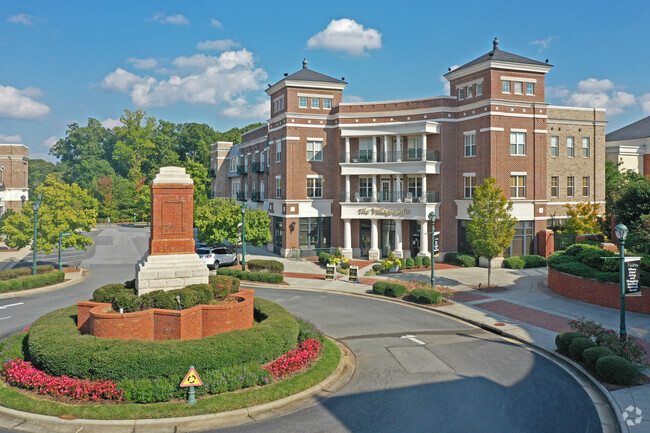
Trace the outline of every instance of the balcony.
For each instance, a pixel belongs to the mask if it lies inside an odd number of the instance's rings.
[[[264,200],[264,194],[260,192],[252,192],[252,196],[251,197],[252,201],[257,202],[263,202]]]
[[[340,202],[342,219],[358,219],[387,218],[395,220],[427,220],[430,212],[434,211],[439,215],[440,197],[439,191],[430,191],[420,196],[416,196],[412,193],[399,193],[383,194],[379,191],[376,199],[367,196],[363,196],[361,192],[350,192],[350,196],[348,201],[346,201],[346,194],[342,193]]]
[[[237,168],[237,174],[241,175],[246,174],[248,174],[248,169],[246,165],[238,165]]]
[[[239,191],[236,196],[238,201],[245,201],[247,200],[246,193],[243,191]]]
[[[356,203],[436,203],[440,202],[440,195],[439,191],[428,191],[424,194],[417,195],[411,192],[394,192],[388,193],[378,191],[376,199],[374,201],[369,192],[363,191],[350,191],[349,198],[345,192],[341,192],[340,199],[341,203],[349,202]]]
[[[378,152],[375,162],[370,152],[357,152],[341,153],[340,159],[341,175],[385,175],[400,174],[404,175],[413,174],[440,174],[440,151],[428,150],[423,160],[421,150],[412,150],[403,152],[399,151],[383,152]]]
[[[259,162],[252,162],[252,172],[255,173],[264,173],[265,171],[265,167],[263,163]]]
[[[371,152],[345,152],[341,153],[340,160],[341,163],[390,163],[403,162],[422,161],[422,149],[413,149],[406,151],[400,151],[378,152],[376,161],[373,161],[372,154]],[[440,155],[439,151],[431,150],[427,150],[425,161],[440,161]]]

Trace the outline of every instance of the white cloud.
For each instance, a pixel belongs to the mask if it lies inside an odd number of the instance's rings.
[[[123,125],[120,119],[108,118],[101,122],[101,123],[103,127],[109,129],[113,129],[114,127],[121,126]]]
[[[4,117],[20,119],[32,119],[42,117],[46,115],[50,112],[50,108],[46,105],[34,100],[30,97],[40,93],[40,90],[33,88],[27,88],[22,90],[9,86],[4,86],[0,85],[0,117]]]
[[[212,18],[211,21],[210,26],[217,28],[223,28],[223,24],[221,22],[216,19]]]
[[[544,39],[531,41],[531,44],[539,46],[538,51],[539,52],[543,51],[543,50],[547,49],[551,41],[557,38],[557,36],[549,36],[548,38]]]
[[[0,134],[0,143],[22,143],[23,139],[20,135],[10,135]]]
[[[114,72],[107,74],[102,81],[101,85],[103,89],[120,92],[126,92],[138,84],[143,84],[147,82],[148,78],[141,77],[118,67]]]
[[[131,58],[127,59],[127,63],[132,63],[136,69],[152,69],[156,67],[158,63],[156,59],[155,59],[151,57],[142,59],[136,58]]]
[[[241,44],[230,39],[225,39],[223,40],[216,40],[212,41],[206,40],[197,44],[197,49],[202,50],[213,50],[224,51],[229,50],[233,48],[237,48],[241,47]]]
[[[545,93],[547,97],[566,99],[571,93],[571,91],[564,86],[547,86],[545,90]]]
[[[382,34],[376,30],[371,28],[365,29],[364,26],[353,20],[344,18],[339,20],[332,20],[329,24],[326,29],[312,36],[307,42],[308,48],[322,48],[334,51],[343,51],[352,56],[359,56],[368,55],[365,49],[378,49],[382,47]]]
[[[603,79],[589,78],[579,82],[575,91],[569,90],[565,86],[551,87],[547,89],[547,96],[561,99],[566,104],[575,106],[592,108],[605,108],[608,115],[614,115],[622,112],[629,107],[633,107],[637,105],[637,97],[633,94],[616,89],[614,82],[609,79]]]
[[[439,78],[440,80],[443,84],[443,89],[442,87],[443,94],[448,95],[449,95],[450,91],[450,84],[448,80],[443,76],[445,75],[440,75]],[[453,71],[459,67],[459,65],[454,65],[449,68],[449,72]]]
[[[43,141],[42,145],[48,148],[48,149],[52,147],[58,140],[58,138],[54,136],[51,136],[49,137]]]
[[[343,102],[357,103],[358,102],[364,102],[364,100],[362,97],[353,95],[343,95]]]
[[[222,114],[229,117],[251,119],[268,119],[270,116],[270,105],[268,101],[264,100],[259,101],[255,104],[248,104],[245,98],[238,98],[231,102],[231,106],[222,110]]]
[[[650,113],[650,93],[646,93],[638,98],[638,101],[644,113]]]
[[[578,90],[581,92],[603,92],[611,89],[614,87],[614,83],[610,79],[605,79],[599,80],[595,78],[588,78],[590,79],[583,80],[578,83]]]
[[[178,25],[189,25],[189,20],[181,14],[170,15],[166,15],[160,12],[158,12],[153,14],[150,20],[155,21],[160,23]]]
[[[34,17],[30,15],[23,13],[19,13],[21,14],[12,15],[8,17],[7,22],[12,23],[18,24],[22,24],[32,26],[34,25]]]

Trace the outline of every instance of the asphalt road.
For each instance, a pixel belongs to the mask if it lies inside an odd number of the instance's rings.
[[[312,321],[329,335],[344,342],[357,356],[357,369],[351,381],[334,396],[287,415],[233,428],[212,431],[229,432],[554,432],[602,432],[598,415],[589,397],[568,373],[544,357],[519,344],[448,318],[408,306],[341,294],[283,289],[256,289],[256,295],[279,303],[293,313]],[[91,270],[90,278],[78,285],[40,295],[3,300],[0,306],[20,302],[25,303],[0,310],[0,315],[12,315],[12,319],[0,320],[1,336],[20,330],[45,313],[88,298],[98,285],[133,278],[135,263],[147,249],[148,230],[116,227],[95,232],[96,247],[80,263]]]

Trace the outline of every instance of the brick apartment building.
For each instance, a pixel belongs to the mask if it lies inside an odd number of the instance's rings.
[[[310,70],[305,59],[302,69],[267,88],[272,110],[268,124],[243,135],[241,143],[231,148],[223,164],[227,164],[230,196],[249,203],[249,207],[267,209],[271,218],[272,250],[283,256],[312,256],[321,250],[339,247],[347,257],[378,259],[392,252],[398,257],[430,255],[429,212],[435,211],[441,253],[471,250],[466,238],[467,211],[475,187],[492,175],[514,205],[513,214],[518,219],[515,237],[506,255],[534,254],[540,250],[535,235],[566,218],[565,204],[587,201],[603,204],[605,192],[605,110],[552,106],[544,100],[545,77],[552,65],[502,51],[496,38],[492,51],[444,75],[450,81],[450,95],[394,101],[343,103],[341,97],[347,82]]]
[[[28,174],[28,148],[21,144],[0,144],[0,216],[10,209],[18,211],[23,207],[23,196],[25,201],[29,199]]]

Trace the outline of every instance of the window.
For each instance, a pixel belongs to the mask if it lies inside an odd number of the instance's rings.
[[[511,132],[510,137],[510,147],[511,155],[526,155],[526,132]]]
[[[363,162],[367,162],[372,160],[372,139],[359,139],[359,161]]]
[[[467,98],[472,98],[473,96],[473,86],[468,86],[467,89]]]
[[[307,108],[307,97],[299,97],[299,108]]]
[[[464,198],[471,198],[473,197],[473,193],[476,186],[476,176],[464,176]]]
[[[324,99],[323,100],[323,108],[328,109],[332,108],[331,107],[331,104],[332,100],[330,99],[326,98]]]
[[[514,82],[514,93],[517,94],[522,94],[522,82]]]
[[[586,158],[590,157],[590,138],[588,137],[583,137],[582,140],[582,156]]]
[[[322,186],[323,178],[307,178],[307,197],[312,198],[322,198]]]
[[[366,177],[360,177],[359,180],[359,196],[362,198],[367,198],[372,196],[372,178]]]
[[[464,88],[460,88],[459,90],[458,88],[458,100],[463,100],[464,98],[465,93],[465,89]]]
[[[477,134],[473,133],[472,134],[468,134],[464,135],[464,156],[467,157],[471,157],[476,156],[476,135]]]
[[[408,180],[408,193],[409,193],[414,197],[421,197],[422,195],[422,178],[420,177],[409,177]]]
[[[275,181],[276,187],[276,198],[281,198],[282,194],[282,182],[281,177],[276,177]]]
[[[582,194],[584,197],[588,197],[590,194],[590,177],[586,176],[585,175],[582,179]]]
[[[567,157],[572,158],[574,157],[574,137],[567,137]]]
[[[510,81],[502,81],[502,93],[510,93]]]
[[[254,164],[256,163],[256,153],[253,153],[251,159],[251,163]]]
[[[322,150],[323,142],[321,141],[307,141],[307,161],[323,161],[323,154]]]
[[[311,98],[311,108],[320,108],[320,98]]]
[[[282,158],[281,159],[282,150],[281,145],[281,141],[277,141],[279,142],[276,142],[276,162],[280,162]]]
[[[408,159],[422,159],[422,144],[421,137],[408,137],[407,142],[408,155]]]
[[[264,181],[260,181],[260,199],[263,200],[265,199],[264,193],[265,191],[265,186]]]
[[[476,86],[476,96],[481,96],[482,94],[482,83],[477,83]]]
[[[313,250],[319,248],[326,248],[330,247],[330,235],[331,217],[313,217],[309,218],[299,218],[299,245],[301,250]]]
[[[229,172],[234,173],[237,171],[237,158],[232,158],[230,159]]]
[[[554,157],[558,157],[559,155],[559,137],[557,136],[551,136],[551,156]]]
[[[526,95],[534,95],[534,83],[526,83]]]
[[[265,153],[263,150],[260,154],[260,166],[263,167],[264,167],[265,163]]]
[[[513,256],[522,256],[532,254],[534,250],[534,221],[517,221],[514,227],[515,231],[511,245],[504,255]]]
[[[526,194],[526,190],[525,186],[526,180],[526,175],[512,175],[511,178],[511,187],[510,185],[511,198],[525,198]]]
[[[567,196],[569,197],[573,197],[574,195],[574,177],[572,176],[568,176],[567,179]]]
[[[551,197],[558,197],[559,185],[559,177],[557,176],[552,176],[551,179]]]

